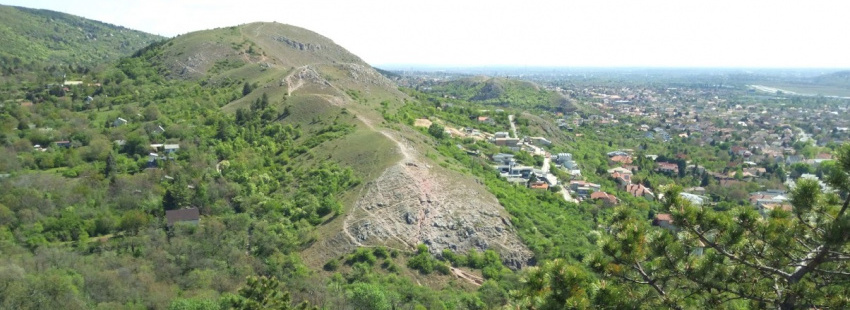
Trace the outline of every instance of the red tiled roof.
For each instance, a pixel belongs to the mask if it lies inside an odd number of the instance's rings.
[[[654,218],[657,221],[666,221],[672,223],[673,221],[672,215],[671,214],[663,213],[658,213],[660,214],[656,214]]]
[[[610,160],[614,162],[618,162],[626,164],[628,164],[632,163],[632,158],[629,156],[616,155],[616,156],[611,157]]]

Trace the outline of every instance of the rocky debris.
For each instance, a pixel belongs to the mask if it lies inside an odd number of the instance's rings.
[[[426,244],[434,254],[438,254],[446,248],[463,254],[472,249],[480,251],[491,249],[499,252],[507,266],[516,269],[526,266],[532,258],[532,254],[516,235],[509,223],[500,212],[502,208],[494,197],[474,183],[450,182],[448,177],[440,174],[455,172],[444,171],[436,172],[421,163],[404,161],[387,169],[383,175],[368,184],[354,208],[346,217],[344,228],[354,243],[366,246],[400,244],[411,249],[420,242]]]
[[[319,51],[323,49],[322,45],[310,43],[302,43],[282,36],[274,37],[275,40],[283,43],[293,48],[303,51]]]
[[[350,77],[354,80],[362,83],[375,85],[394,89],[398,87],[390,80],[373,68],[369,66],[356,63],[344,63],[339,65],[348,72]]]

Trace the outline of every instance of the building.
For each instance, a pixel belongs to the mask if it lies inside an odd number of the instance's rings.
[[[64,141],[55,141],[54,143],[59,147],[70,148],[71,146],[71,142],[66,140],[62,140]]]
[[[515,164],[514,154],[499,153],[492,156],[492,160],[496,162],[501,165],[510,165]]]
[[[532,189],[541,189],[546,190],[549,188],[549,184],[547,182],[543,181],[537,181],[529,184],[528,187]]]
[[[624,190],[630,194],[635,197],[643,197],[647,199],[655,199],[655,196],[649,188],[647,188],[641,184],[631,184],[624,186]]]
[[[656,214],[653,219],[652,225],[657,226],[668,229],[675,229],[675,226],[673,224],[673,219],[671,214],[663,213],[659,213],[661,214]]]
[[[694,205],[701,205],[704,203],[705,199],[704,197],[697,195],[689,193],[686,193],[682,192],[681,194],[680,192],[680,197],[689,201]]]
[[[657,162],[658,166],[659,166],[657,170],[661,172],[673,174],[678,175],[679,173],[679,169],[678,164],[674,163],[666,162]]]
[[[124,125],[128,123],[128,121],[127,120],[120,117],[118,117],[113,123],[113,127],[116,127]]]
[[[177,144],[164,144],[163,147],[165,153],[170,154],[176,152],[181,147]]]
[[[618,204],[618,199],[613,195],[602,191],[599,191],[591,193],[590,198],[590,199],[595,200],[602,200],[604,205],[609,207]]]
[[[529,138],[532,144],[538,146],[547,146],[551,145],[551,141],[543,137],[533,137]]]
[[[498,146],[504,146],[514,148],[518,148],[519,142],[520,140],[517,138],[495,138],[494,140],[493,138],[493,143]]]
[[[167,226],[172,227],[176,223],[187,223],[197,225],[199,222],[200,217],[198,208],[186,208],[188,209],[170,210],[166,211]]]

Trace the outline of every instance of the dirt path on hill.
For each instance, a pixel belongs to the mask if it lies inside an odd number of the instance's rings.
[[[296,68],[284,78],[287,88],[287,96],[291,96],[294,91],[301,87],[305,84],[303,79],[299,78],[294,84],[291,78],[297,73],[301,73],[310,66],[308,65],[304,65]]]
[[[479,286],[483,284],[484,280],[484,279],[475,275],[454,267],[450,267],[451,271],[456,277],[464,279],[476,286]]]

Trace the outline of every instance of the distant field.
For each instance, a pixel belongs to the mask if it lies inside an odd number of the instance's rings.
[[[821,95],[827,96],[850,97],[850,89],[841,87],[821,85],[803,84],[777,83],[765,83],[760,85],[762,85],[788,92],[788,91],[802,95],[810,95],[814,96]]]

